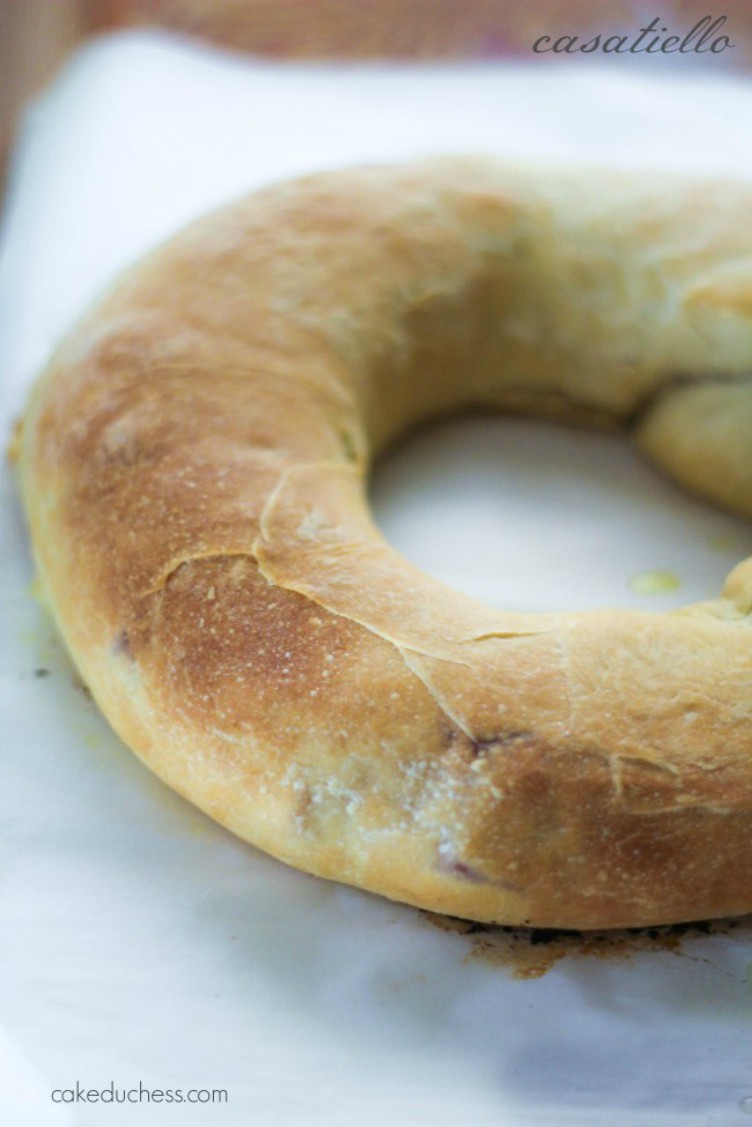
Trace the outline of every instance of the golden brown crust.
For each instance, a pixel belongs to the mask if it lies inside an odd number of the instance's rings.
[[[449,160],[325,174],[266,190],[191,227],[128,274],[64,342],[32,397],[22,437],[21,476],[39,570],[53,614],[82,673],[117,732],[164,780],[239,834],[293,865],[431,909],[483,920],[574,927],[630,926],[752,910],[752,874],[746,860],[752,825],[751,567],[740,564],[719,600],[666,617],[624,611],[520,616],[487,608],[422,574],[395,553],[372,524],[363,484],[372,455],[408,427],[464,406],[535,409],[607,425],[626,424],[671,473],[723,503],[751,512],[747,445],[752,347],[752,188],[742,184],[513,167],[481,160]]]

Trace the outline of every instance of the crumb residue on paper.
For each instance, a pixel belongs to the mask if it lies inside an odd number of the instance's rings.
[[[633,955],[649,951],[671,952],[680,955],[683,940],[715,934],[728,935],[744,923],[743,918],[618,930],[583,932],[555,929],[494,926],[423,911],[420,916],[434,926],[469,937],[471,944],[465,960],[482,959],[510,970],[516,979],[542,978],[556,963],[565,958],[597,957],[603,959],[628,959]]]
[[[680,580],[673,572],[661,570],[652,570],[635,573],[629,580],[629,588],[636,595],[653,595],[670,593],[680,588]]]

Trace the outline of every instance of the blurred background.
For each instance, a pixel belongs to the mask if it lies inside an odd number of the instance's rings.
[[[447,60],[490,59],[535,60],[545,66],[565,64],[573,58],[607,59],[615,65],[634,65],[665,70],[666,66],[742,70],[752,66],[752,5],[744,0],[604,0],[341,0],[0,0],[0,160],[4,168],[20,111],[27,100],[42,88],[75,45],[90,36],[123,27],[154,26],[237,51],[274,59],[406,59]],[[685,35],[700,19],[726,19],[716,30],[727,34],[734,46],[715,55],[706,43],[703,54],[603,55],[536,54],[531,47],[540,36],[578,36],[582,43],[594,35],[636,34],[655,17],[672,34]]]

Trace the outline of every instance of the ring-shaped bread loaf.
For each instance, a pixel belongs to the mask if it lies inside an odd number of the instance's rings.
[[[326,173],[268,188],[197,223],[132,269],[63,342],[32,397],[21,438],[21,478],[42,588],[80,672],[117,732],[166,782],[246,840],[299,868],[429,909],[484,921],[584,928],[650,924],[752,910],[752,562],[739,565],[717,600],[666,615],[621,611],[525,615],[488,608],[420,572],[385,543],[369,513],[365,476],[375,453],[417,423],[466,408],[528,411],[595,425],[628,425],[643,449],[677,479],[721,504],[752,514],[752,185],[676,176],[533,168],[461,158]]]

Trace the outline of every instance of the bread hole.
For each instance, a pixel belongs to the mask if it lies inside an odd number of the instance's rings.
[[[539,612],[620,607],[660,612],[718,595],[727,572],[752,552],[752,527],[745,521],[689,494],[659,473],[634,449],[626,434],[602,433],[519,416],[466,416],[424,428],[398,444],[376,466],[370,492],[377,524],[393,546],[422,570],[489,605],[512,611]],[[676,584],[634,584],[633,577],[650,572],[676,576]]]

